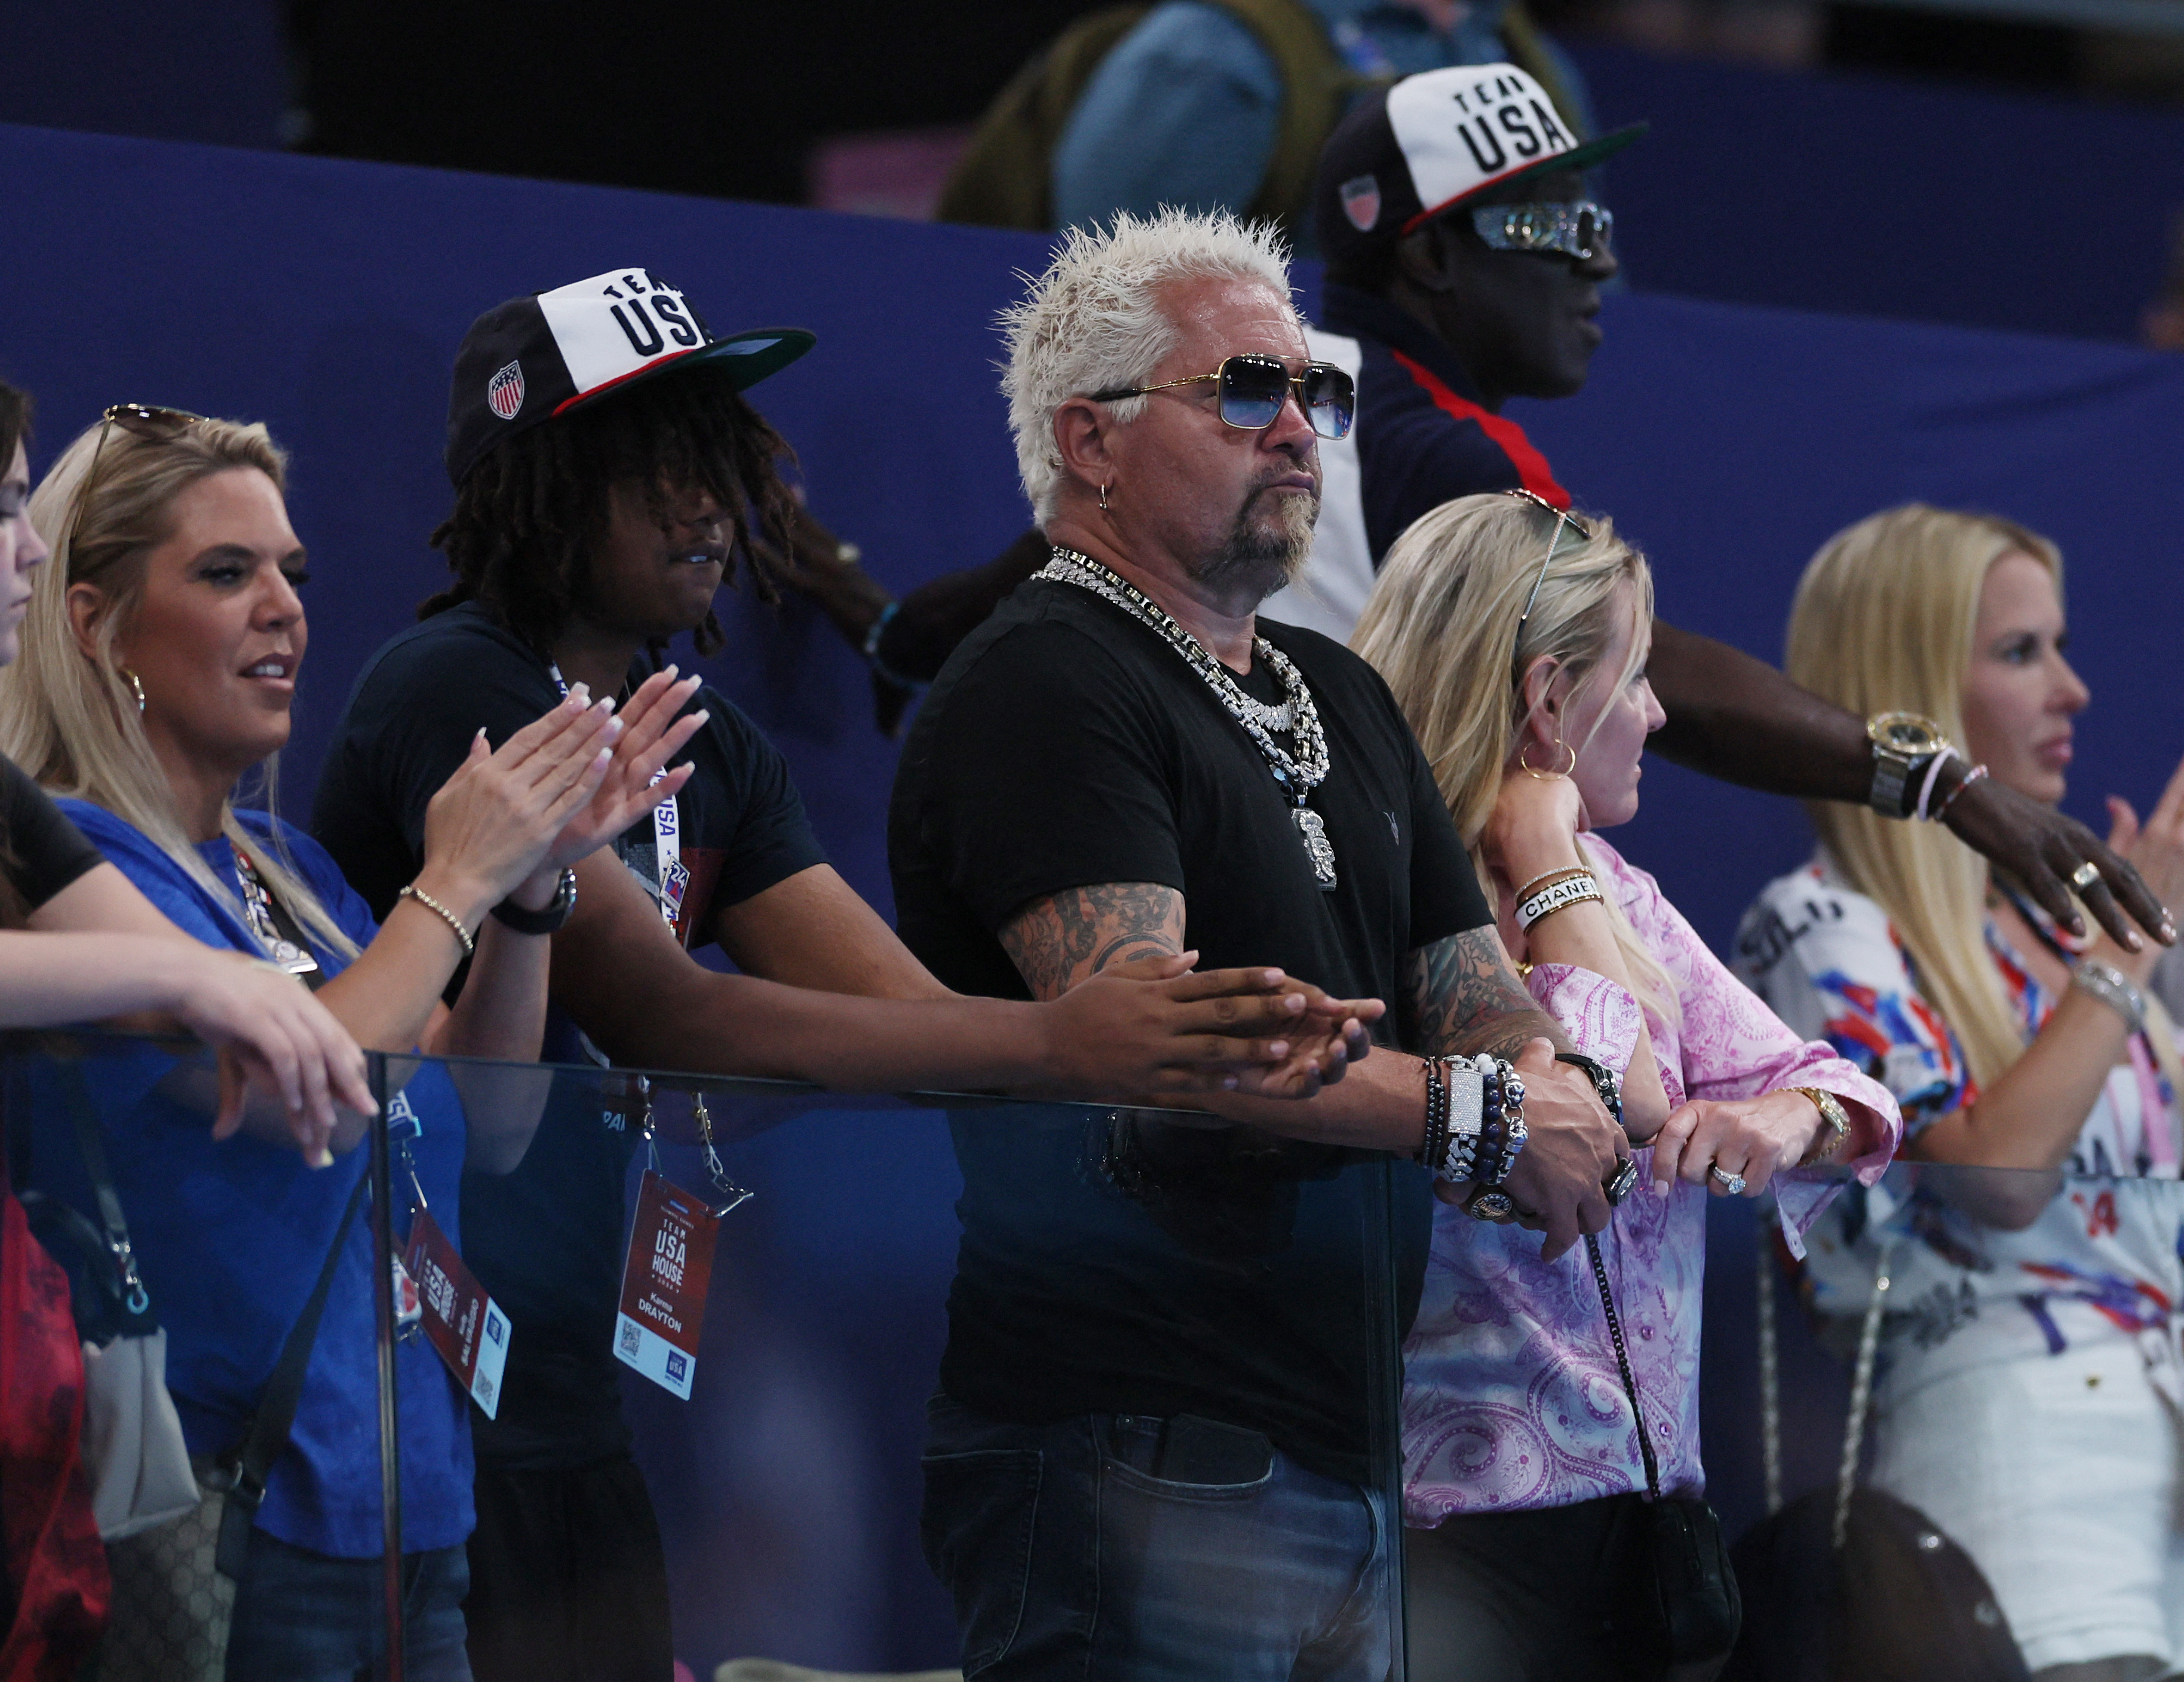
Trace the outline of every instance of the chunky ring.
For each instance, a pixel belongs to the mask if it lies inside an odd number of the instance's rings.
[[[1639,1171],[1634,1160],[1627,1157],[1622,1160],[1615,1171],[1603,1182],[1602,1190],[1607,1201],[1612,1208],[1620,1204],[1639,1182]]]
[[[1725,1172],[1718,1164],[1709,1165],[1708,1175],[1720,1182],[1727,1194],[1732,1196],[1741,1195],[1746,1188],[1747,1182],[1742,1174]]]
[[[1518,1220],[1517,1207],[1513,1199],[1505,1192],[1491,1187],[1481,1187],[1463,1205],[1466,1213],[1474,1219],[1496,1224],[1509,1224]]]
[[[2068,880],[2074,888],[2081,891],[2100,880],[2102,873],[2095,863],[2089,860],[2081,863]]]

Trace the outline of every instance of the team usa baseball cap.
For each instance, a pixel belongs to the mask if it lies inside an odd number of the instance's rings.
[[[1360,102],[1338,125],[1320,154],[1314,192],[1315,224],[1321,250],[1330,262],[1361,259],[1483,192],[1539,175],[1586,170],[1639,138],[1649,126],[1635,124],[1581,142],[1536,80],[1513,64],[1496,64],[1445,69],[1409,76]]]
[[[445,466],[458,488],[477,461],[505,439],[660,373],[701,362],[717,365],[734,390],[744,390],[800,357],[816,343],[812,333],[798,328],[760,328],[716,339],[685,294],[647,268],[628,268],[506,302],[476,318],[457,353],[451,384]]]

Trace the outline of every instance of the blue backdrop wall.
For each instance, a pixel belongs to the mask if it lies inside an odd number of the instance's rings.
[[[266,421],[294,453],[293,517],[312,553],[311,642],[287,778],[292,809],[304,810],[316,759],[354,669],[443,576],[424,539],[449,500],[439,460],[448,361],[469,319],[501,298],[638,262],[684,285],[717,327],[795,323],[817,331],[821,347],[759,394],[800,453],[814,504],[896,589],[994,552],[1024,522],[993,371],[992,318],[1042,247],[1024,237],[31,129],[0,127],[0,166],[14,189],[11,237],[0,246],[0,287],[12,303],[0,369],[41,400],[41,461],[109,402],[135,399]],[[2181,587],[2170,511],[2184,461],[2184,364],[2118,348],[1710,304],[1637,293],[1614,300],[1592,383],[1581,398],[1518,414],[1585,505],[1612,511],[1655,557],[1665,616],[1772,656],[1798,567],[1830,531],[1876,507],[1911,497],[2005,512],[2056,537],[2070,557],[2076,656],[2093,687],[2070,803],[2090,816],[2109,790],[2148,800],[2184,746],[2184,707],[2176,680]],[[952,1169],[940,1131],[873,1117],[836,1129],[800,1127],[764,1146],[773,1195],[753,1217],[784,1262],[770,1296],[754,1287],[747,1313],[833,1401],[835,1444],[888,1444],[883,1469],[830,1484],[833,1511],[892,1515],[838,1591],[760,1592],[721,1550],[681,1550],[677,1590],[685,1655],[701,1664],[760,1645],[783,1657],[855,1668],[935,1662],[946,1652],[946,1614],[916,1559],[908,1456],[938,1350],[939,1302],[952,1256]],[[827,846],[852,883],[887,906],[882,821],[894,751],[873,733],[863,671],[828,625],[797,602],[777,612],[737,598],[713,677],[784,746]],[[1619,840],[1718,943],[1758,884],[1803,857],[1808,840],[1794,808],[1657,767],[1645,811]],[[647,1455],[679,1536],[695,1537],[720,1512],[700,1498],[744,1474],[722,1438],[773,1404],[744,1387],[754,1361],[711,1362],[688,1409],[646,1397]],[[746,1471],[772,1513],[816,1496],[774,1463]],[[1709,1344],[1709,1363],[1749,1361],[1735,1327]],[[1750,1458],[1723,1433],[1709,1453],[1724,1472]]]

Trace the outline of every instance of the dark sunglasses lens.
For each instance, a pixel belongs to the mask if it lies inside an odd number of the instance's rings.
[[[1346,437],[1355,416],[1355,383],[1346,371],[1329,365],[1314,364],[1308,366],[1302,378],[1306,409],[1316,434],[1333,441]]]
[[[1285,365],[1270,359],[1240,356],[1228,358],[1221,367],[1219,386],[1221,418],[1229,426],[1252,430],[1263,429],[1274,422],[1288,394],[1290,376]]]
[[[1587,254],[1596,254],[1607,249],[1612,245],[1613,218],[1611,212],[1602,206],[1588,206],[1577,216],[1579,243]]]
[[[186,411],[142,404],[117,405],[109,413],[113,424],[140,438],[153,441],[163,441],[177,436],[198,417]]]

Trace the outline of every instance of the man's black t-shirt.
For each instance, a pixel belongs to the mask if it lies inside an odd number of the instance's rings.
[[[103,861],[100,852],[26,773],[4,757],[0,757],[0,864],[25,911],[34,911]]]
[[[1312,800],[1334,849],[1339,886],[1323,892],[1265,758],[1205,681],[1154,631],[1112,603],[1071,584],[1033,578],[950,657],[905,743],[890,813],[890,858],[902,937],[943,981],[967,993],[1028,996],[996,933],[1024,904],[1077,886],[1150,881],[1179,891],[1201,968],[1272,964],[1341,996],[1394,998],[1407,953],[1493,920],[1420,751],[1387,687],[1362,660],[1317,633],[1267,623],[1260,632],[1298,665],[1318,704],[1332,763]],[[1088,1411],[1201,1415],[1260,1430],[1306,1465],[1357,1480],[1366,1476],[1364,1415],[1370,1267],[1368,1223],[1390,1201],[1402,1320],[1414,1309],[1431,1212],[1424,1174],[1376,1155],[1295,1143],[1273,1148],[1250,1130],[1181,1129],[1139,1118],[1034,1125],[1012,1112],[957,1115],[964,1229],[942,1383],[956,1400],[991,1416],[1035,1422]],[[1256,661],[1246,691],[1277,701],[1273,677]]]
[[[627,1449],[611,1346],[624,1243],[623,1188],[635,1137],[577,1083],[560,1082],[521,1165],[508,1176],[466,1171],[463,1188],[464,1257],[510,1318],[514,1331],[497,1420],[473,1420],[478,1455],[505,1465],[575,1465]],[[466,603],[396,636],[369,662],[353,690],[317,790],[312,831],[382,919],[421,867],[426,805],[462,761],[481,725],[496,746],[560,699],[548,662],[481,606]],[[707,687],[689,703],[711,715],[684,752],[697,770],[678,795],[682,862],[691,875],[677,927],[685,945],[708,943],[713,911],[748,898],[824,858],[780,754],[727,698]],[[651,891],[657,886],[654,824],[649,814],[617,841],[616,851]],[[549,1015],[546,1056],[554,1062],[585,1060],[574,1026],[557,1011]]]

